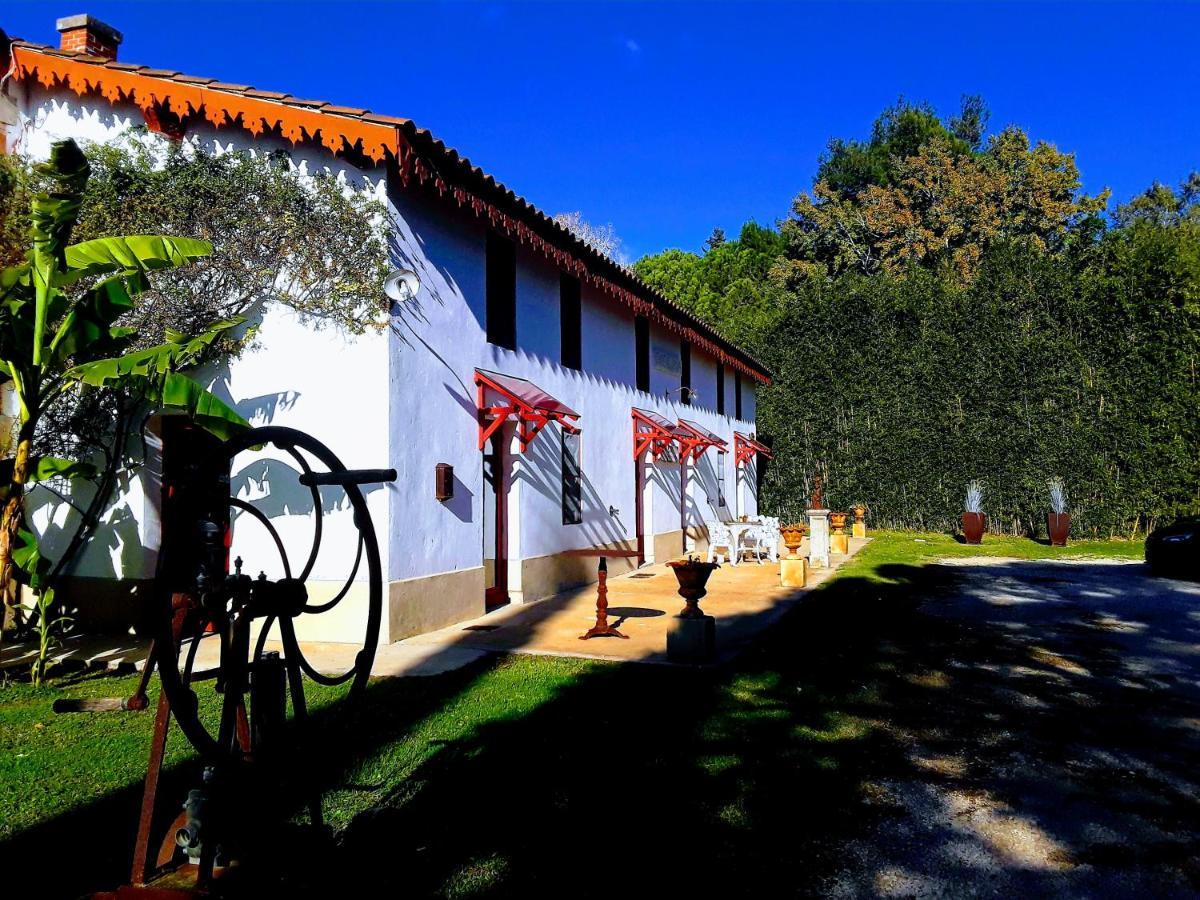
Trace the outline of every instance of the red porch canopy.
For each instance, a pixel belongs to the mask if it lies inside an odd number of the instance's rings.
[[[474,379],[477,389],[477,406],[479,414],[479,449],[483,450],[488,439],[510,418],[516,421],[521,453],[523,453],[543,427],[551,422],[556,422],[566,431],[573,434],[579,431],[575,424],[579,414],[528,380],[484,370],[476,369]]]
[[[634,407],[631,411],[633,424],[633,455],[635,459],[640,458],[648,449],[655,460],[670,449],[671,444],[685,434],[679,427],[664,417],[654,412]]]
[[[679,424],[681,452],[681,460],[685,461],[690,457],[697,461],[709,447],[715,447],[724,452],[727,448],[727,444],[723,439],[697,424],[685,419],[680,419]]]
[[[769,448],[752,438],[735,431],[734,440],[735,466],[748,462],[758,454],[764,455],[768,460],[773,458],[773,453]]]

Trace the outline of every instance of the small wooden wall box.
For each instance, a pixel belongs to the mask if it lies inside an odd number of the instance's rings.
[[[453,466],[445,463],[438,463],[435,468],[435,496],[437,500],[442,502],[452,499],[454,479],[453,472]]]

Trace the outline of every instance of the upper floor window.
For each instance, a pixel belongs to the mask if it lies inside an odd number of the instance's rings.
[[[486,253],[486,323],[487,339],[490,343],[512,350],[516,348],[516,256],[514,242],[503,236],[489,231],[487,236]]]
[[[685,405],[691,405],[691,345],[686,341],[682,341],[680,347],[681,373],[680,394],[681,402]]]
[[[581,284],[578,278],[565,273],[560,273],[560,364],[565,367],[578,370],[582,368],[581,327]]]
[[[739,420],[743,418],[742,389],[742,376],[740,371],[735,371],[734,386],[735,414],[735,418]]]
[[[650,388],[650,332],[648,319],[639,316],[635,320],[636,368],[636,386],[638,390],[648,392]]]
[[[725,411],[725,369],[724,364],[718,362],[716,373],[716,412],[723,415]]]

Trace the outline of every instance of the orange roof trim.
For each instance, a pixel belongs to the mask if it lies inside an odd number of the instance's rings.
[[[13,77],[19,80],[34,79],[46,89],[61,85],[80,95],[98,93],[111,103],[128,102],[137,105],[148,119],[157,117],[163,109],[180,117],[200,115],[215,127],[240,126],[255,136],[275,129],[294,145],[308,140],[319,143],[335,155],[357,150],[377,163],[389,156],[399,159],[401,139],[396,123],[366,121],[356,115],[343,115],[329,110],[327,104],[299,106],[278,101],[288,95],[273,95],[243,87],[241,91],[221,90],[219,83],[198,79],[182,79],[172,72],[159,72],[112,62],[98,65],[93,59],[51,55],[21,44],[14,44],[12,55]]]

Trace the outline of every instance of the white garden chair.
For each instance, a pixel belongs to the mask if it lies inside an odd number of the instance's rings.
[[[777,557],[778,531],[773,538],[766,525],[759,524],[745,531],[741,537],[735,555],[739,557],[744,553],[751,554],[761,566],[764,556],[768,556],[773,563]]]
[[[712,562],[715,555],[719,556],[722,563],[728,558],[731,565],[736,566],[738,561],[737,548],[730,528],[723,523],[713,520],[705,520],[705,526],[708,532],[707,562]],[[719,554],[715,552],[718,547],[725,550],[727,554]]]

